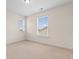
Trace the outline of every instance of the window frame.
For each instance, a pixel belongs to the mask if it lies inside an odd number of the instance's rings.
[[[37,19],[37,35],[42,36],[48,36],[48,27],[47,30],[47,34],[45,35],[40,34],[38,30],[38,23],[39,17],[43,18],[41,17],[48,17],[48,15],[42,15],[44,16],[38,16]]]
[[[19,24],[19,31],[20,31],[24,32],[25,30],[25,17],[19,17],[19,22],[18,20]],[[22,26],[22,27],[21,28],[21,26]]]

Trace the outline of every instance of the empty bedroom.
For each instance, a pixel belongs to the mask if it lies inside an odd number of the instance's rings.
[[[6,55],[7,59],[73,59],[73,0],[6,0],[6,39],[7,37],[6,44]]]

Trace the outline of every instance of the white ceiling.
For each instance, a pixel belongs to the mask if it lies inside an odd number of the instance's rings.
[[[7,4],[6,8],[7,6],[7,10],[8,9],[19,14],[24,16],[28,16],[37,12],[38,12],[42,11],[39,9],[42,8],[45,10],[47,10],[47,9],[55,7],[61,5],[71,2],[73,1],[71,0],[30,0],[30,4],[28,5],[23,1],[25,0],[6,0]]]

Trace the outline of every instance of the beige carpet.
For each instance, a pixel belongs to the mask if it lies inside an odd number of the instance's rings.
[[[22,41],[24,42],[15,43],[17,44],[12,44],[7,46],[7,57],[6,55],[7,59],[72,59],[72,51],[65,49],[54,47],[44,45],[37,43],[35,43],[27,41]]]

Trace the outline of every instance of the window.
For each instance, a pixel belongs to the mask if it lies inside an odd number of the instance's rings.
[[[47,36],[48,34],[48,16],[41,16],[37,18],[37,33],[38,35]]]
[[[19,20],[19,30],[21,31],[25,31],[25,23],[24,19],[25,21],[24,17],[20,17]]]

